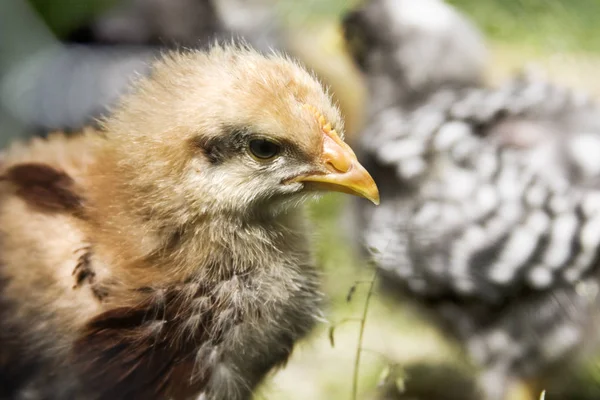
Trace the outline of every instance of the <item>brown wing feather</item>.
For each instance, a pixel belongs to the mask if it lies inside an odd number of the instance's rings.
[[[205,343],[214,317],[209,309],[201,316],[202,320],[193,336],[182,336],[182,326],[190,316],[183,302],[183,298],[176,288],[158,296],[150,295],[147,301],[133,307],[120,307],[104,312],[89,322],[80,338],[75,344],[73,354],[76,363],[81,369],[81,375],[85,387],[91,389],[91,393],[98,393],[99,399],[120,399],[141,398],[151,399],[162,398],[185,399],[202,389],[210,377],[210,371],[206,364],[202,365],[196,363],[196,350]]]
[[[78,329],[90,315],[95,315],[100,307],[100,297],[89,288],[74,288],[77,276],[71,275],[82,255],[76,250],[88,247],[87,240],[80,227],[84,198],[80,185],[82,172],[91,159],[86,137],[82,135],[69,139],[56,133],[47,139],[35,139],[26,144],[16,144],[2,154],[0,169],[0,328],[0,398],[15,398],[22,395],[24,389],[35,397],[52,399],[73,398],[71,368],[63,369],[64,356],[57,356],[58,349],[66,349]]]

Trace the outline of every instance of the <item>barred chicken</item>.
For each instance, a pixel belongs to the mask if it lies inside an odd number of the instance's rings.
[[[534,383],[557,367],[564,368],[579,359],[597,340],[600,305],[600,109],[586,96],[525,73],[494,89],[484,86],[481,79],[486,59],[485,47],[479,33],[463,17],[441,1],[373,0],[344,17],[346,41],[370,88],[370,101],[366,126],[360,138],[358,155],[380,187],[382,206],[376,209],[360,202],[357,206],[359,236],[377,264],[386,288],[400,293],[423,308],[443,330],[460,340],[473,360],[483,368],[479,382],[485,400],[513,399],[514,388],[526,382],[532,398],[538,399],[541,389]]]
[[[91,131],[69,137],[59,134],[12,147],[3,154],[0,173],[0,399],[189,399],[222,400],[249,399],[254,388],[270,370],[286,362],[296,341],[305,336],[320,318],[319,274],[312,258],[309,231],[301,203],[325,190],[351,193],[378,202],[377,187],[344,140],[340,113],[318,81],[295,62],[274,53],[266,57],[246,47],[215,47],[206,52],[169,53],[153,66],[148,78],[141,78],[104,122],[101,132]]]

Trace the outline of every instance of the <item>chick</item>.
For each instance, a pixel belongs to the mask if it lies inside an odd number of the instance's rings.
[[[319,274],[311,256],[308,228],[300,203],[324,190],[352,193],[378,203],[377,186],[342,139],[342,120],[323,87],[298,64],[277,54],[264,56],[245,46],[217,46],[205,52],[170,53],[153,66],[149,78],[141,78],[103,125],[102,132],[85,132],[71,139],[58,134],[9,149],[2,157],[0,224],[0,398],[57,399],[192,399],[248,399],[255,387],[270,370],[285,363],[296,341],[306,335],[319,319]]]
[[[600,108],[580,93],[525,74],[493,89],[481,84],[483,52],[476,51],[480,36],[453,10],[441,1],[371,0],[345,20],[347,37],[357,43],[369,43],[354,53],[370,84],[372,103],[359,147],[360,157],[379,184],[383,203],[376,209],[362,203],[357,210],[360,239],[381,252],[374,255],[386,288],[411,300],[447,334],[458,340],[481,371],[480,386],[485,400],[520,399],[516,393],[526,393],[530,399],[540,399],[541,381],[559,378],[596,344],[600,321],[600,288],[598,256],[600,248],[600,162]],[[418,54],[442,62],[420,67]],[[429,12],[411,12],[429,5]]]

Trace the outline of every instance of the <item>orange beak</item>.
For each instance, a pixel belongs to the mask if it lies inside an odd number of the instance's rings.
[[[378,205],[380,201],[379,193],[376,184],[370,175],[363,166],[359,163],[355,154],[349,146],[339,137],[335,131],[331,129],[331,125],[327,124],[322,127],[324,139],[321,161],[328,172],[311,174],[295,178],[291,181],[305,183],[305,188],[316,190],[322,190],[342,192],[363,197]]]

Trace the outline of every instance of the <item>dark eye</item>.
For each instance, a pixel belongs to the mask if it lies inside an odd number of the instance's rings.
[[[258,159],[262,160],[266,160],[270,159],[274,157],[278,154],[280,150],[280,146],[273,142],[266,139],[253,139],[249,141],[249,149],[252,155]]]

